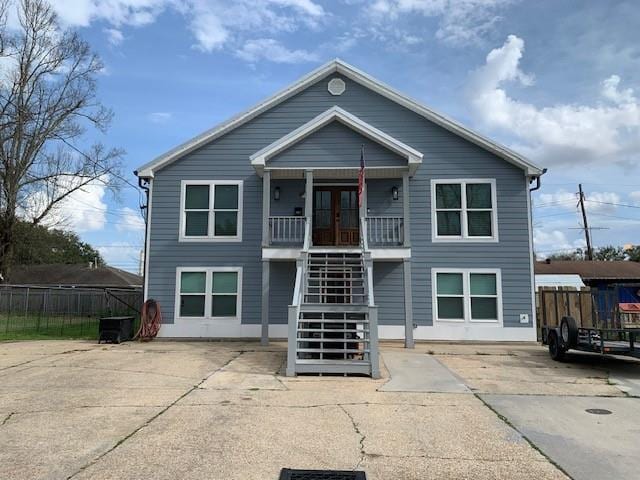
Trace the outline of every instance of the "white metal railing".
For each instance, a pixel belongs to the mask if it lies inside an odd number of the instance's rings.
[[[369,224],[368,219],[373,218],[381,218],[379,217],[363,217],[361,220],[361,233],[362,265],[364,269],[364,287],[367,299],[369,328],[369,359],[371,367],[371,376],[374,378],[379,378],[379,361],[378,338],[378,308],[375,302],[374,296],[373,269],[373,262],[369,245]]]
[[[269,216],[269,244],[299,244],[303,242],[305,237],[305,227],[308,223],[306,217],[296,216]]]
[[[297,260],[296,276],[292,301],[288,308],[288,345],[287,368],[287,375],[291,375],[295,374],[295,364],[297,355],[296,351],[297,343],[297,333],[298,323],[303,296],[304,287],[303,284],[306,272],[308,257],[308,252],[311,242],[311,223],[310,218],[306,218],[304,230],[304,235],[302,241],[303,247]]]
[[[403,217],[389,216],[376,216],[374,217],[368,216],[365,221],[366,231],[363,231],[363,237],[366,232],[368,244],[372,246],[399,246],[404,244],[404,221]]]

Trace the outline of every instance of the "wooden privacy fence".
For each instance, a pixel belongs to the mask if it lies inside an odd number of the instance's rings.
[[[586,287],[579,289],[568,287],[540,287],[536,293],[536,304],[539,334],[542,327],[547,326],[558,326],[563,316],[573,316],[579,328],[620,328],[620,318],[618,314],[618,292],[614,289],[600,289]]]
[[[138,317],[142,302],[142,289],[78,288],[48,287],[4,285],[0,287],[0,338],[10,339],[25,334],[35,334],[49,336],[82,337],[90,337],[97,333],[97,324],[100,317],[122,315]]]

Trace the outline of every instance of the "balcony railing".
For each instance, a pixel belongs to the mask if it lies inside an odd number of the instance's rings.
[[[402,246],[404,243],[404,222],[403,217],[379,216],[375,217],[366,217],[366,227],[368,244],[370,248],[381,247]]]
[[[305,217],[297,216],[271,216],[269,219],[269,239],[271,245],[298,245],[303,243],[305,235],[305,225],[306,221]]]

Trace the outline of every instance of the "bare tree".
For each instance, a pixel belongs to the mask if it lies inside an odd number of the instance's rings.
[[[112,113],[96,99],[96,79],[103,67],[100,60],[76,32],[61,28],[55,13],[45,0],[22,0],[17,4],[12,0],[0,0],[0,273],[6,278],[11,264],[15,225],[19,218],[27,219],[38,225],[49,216],[69,195],[93,182],[101,182],[110,188],[118,187],[121,150],[107,148],[99,144],[87,146],[84,135],[90,127],[104,133],[111,121]],[[13,8],[17,10],[18,25],[7,25],[7,12]]]

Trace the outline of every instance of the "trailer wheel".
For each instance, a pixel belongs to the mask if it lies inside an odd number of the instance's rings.
[[[552,359],[556,361],[562,361],[566,350],[561,346],[558,336],[558,334],[555,330],[551,330],[548,334],[548,343],[549,353]]]
[[[578,331],[577,324],[574,318],[570,316],[562,317],[560,325],[560,340],[562,347],[566,350],[577,347],[578,335]]]

